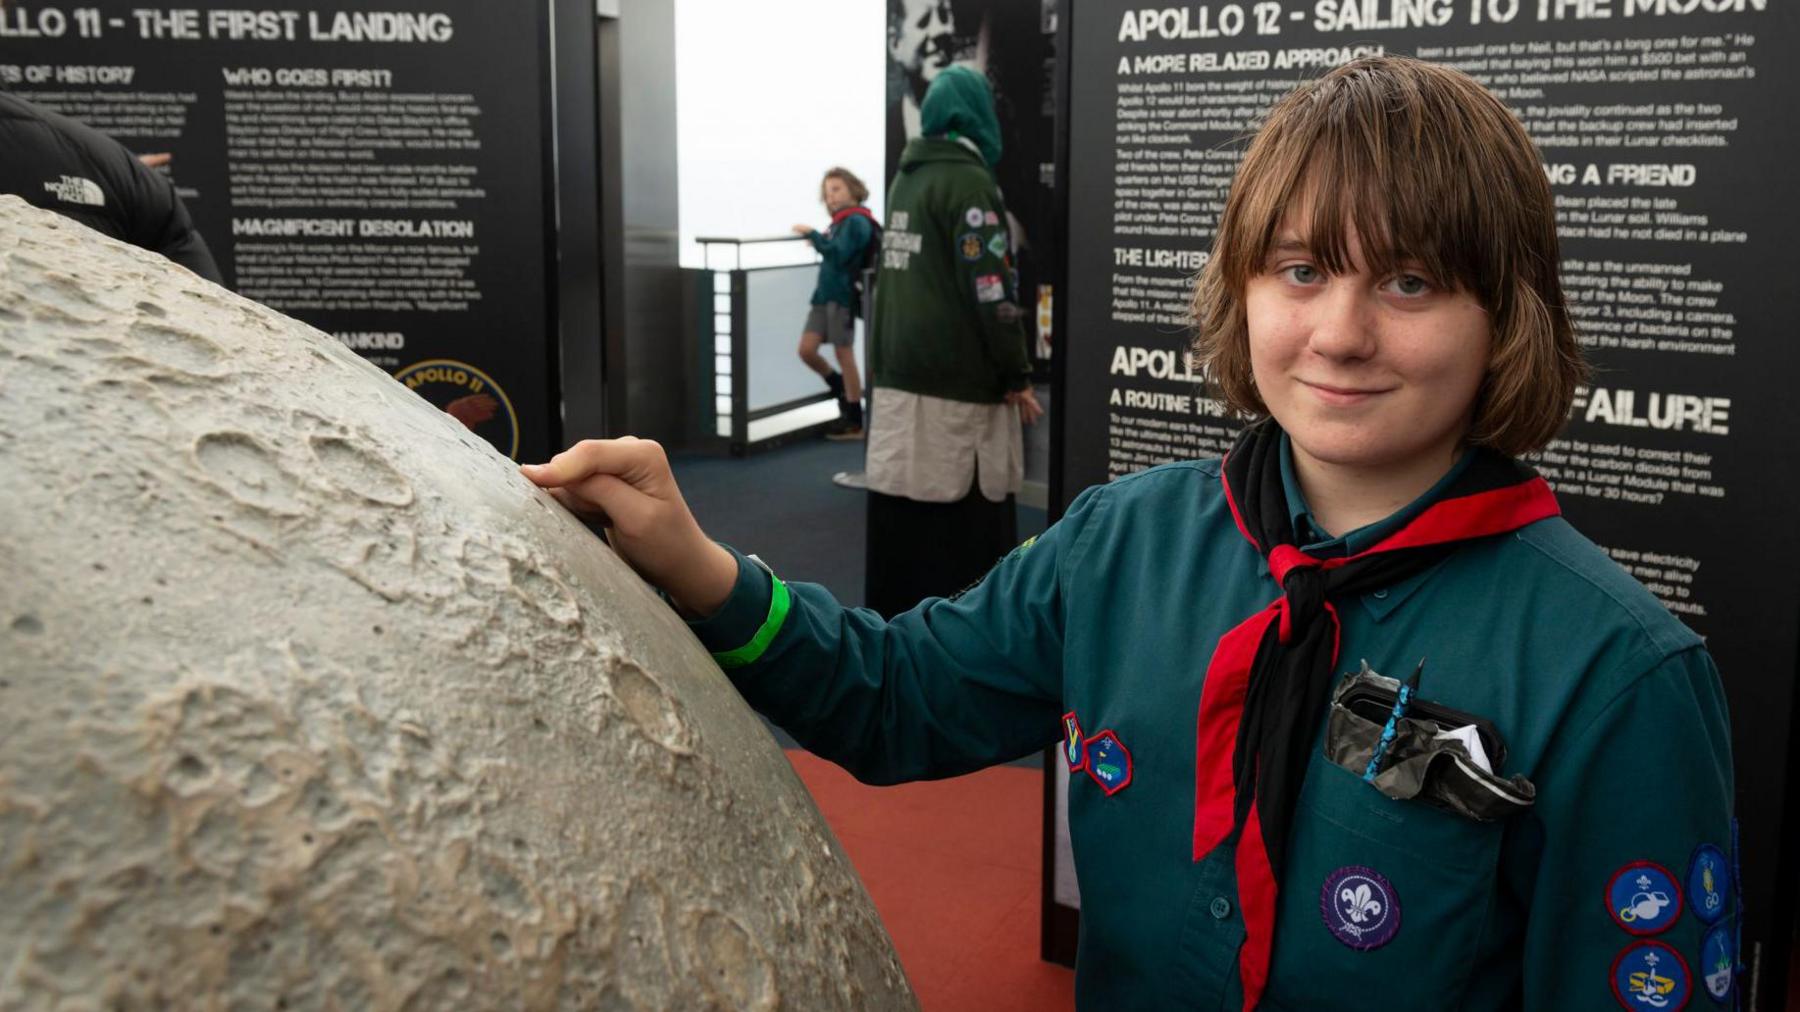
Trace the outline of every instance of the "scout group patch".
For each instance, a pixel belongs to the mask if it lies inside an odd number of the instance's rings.
[[[1682,893],[1673,876],[1661,865],[1647,861],[1638,861],[1627,865],[1615,872],[1607,887],[1606,897],[1608,913],[1621,928],[1634,935],[1654,935],[1663,932],[1675,923],[1682,911]]]
[[[1676,949],[1660,941],[1644,940],[1628,946],[1614,961],[1611,974],[1611,986],[1616,999],[1627,1009],[1651,1008],[1676,1012],[1685,1007],[1692,994],[1692,977],[1686,962]]]
[[[964,222],[971,228],[978,228],[983,224],[984,216],[982,209],[971,205],[964,213]]]
[[[1125,788],[1132,779],[1132,761],[1128,751],[1112,730],[1106,730],[1085,742],[1086,773],[1110,796]]]
[[[1001,276],[997,274],[985,274],[975,278],[976,297],[978,302],[987,303],[1002,301],[1005,297],[1005,288]]]
[[[1321,914],[1327,928],[1336,939],[1353,950],[1366,951],[1381,947],[1397,935],[1400,924],[1400,911],[1397,893],[1389,881],[1373,869],[1362,866],[1344,866],[1328,875],[1321,890],[1320,903]]]
[[[1709,996],[1716,1001],[1723,1003],[1730,997],[1734,980],[1736,950],[1730,926],[1726,924],[1718,924],[1708,931],[1702,941],[1699,968],[1703,985]]]
[[[965,261],[974,262],[981,258],[983,251],[983,247],[980,235],[975,232],[966,232],[960,236],[958,240],[961,256]]]
[[[1730,871],[1723,852],[1713,844],[1703,843],[1693,852],[1685,881],[1687,897],[1697,918],[1707,925],[1715,924],[1724,913],[1730,889]]]
[[[989,238],[986,248],[989,253],[997,258],[1003,258],[1008,251],[1008,240],[1006,234],[997,232]]]
[[[1064,747],[1068,770],[1072,773],[1081,769],[1086,765],[1086,748],[1078,718],[1075,712],[1071,711],[1063,716],[1065,730]]]

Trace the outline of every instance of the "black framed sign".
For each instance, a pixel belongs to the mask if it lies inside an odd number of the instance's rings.
[[[374,10],[342,0],[318,0],[298,8],[252,9],[217,3],[148,8],[114,0],[82,4],[7,3],[0,11],[0,82],[27,100],[89,124],[143,156],[160,156],[233,290],[329,332],[514,458],[543,459],[558,443],[556,129],[551,49],[556,0],[516,5],[440,0],[425,8]],[[595,42],[592,4],[557,50],[585,57],[591,94]],[[593,122],[576,125],[592,148]]]

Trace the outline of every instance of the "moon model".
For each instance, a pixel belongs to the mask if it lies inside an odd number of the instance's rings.
[[[911,1009],[916,1003],[865,890],[778,748],[682,624],[617,557],[483,441],[324,334],[200,280],[174,264],[0,196],[0,1009]]]

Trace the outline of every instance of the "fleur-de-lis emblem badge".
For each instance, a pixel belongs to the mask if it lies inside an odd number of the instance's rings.
[[[1340,893],[1340,898],[1344,904],[1345,912],[1354,923],[1360,924],[1380,915],[1382,908],[1381,902],[1375,898],[1371,887],[1366,883],[1359,883],[1355,886],[1346,888]]]
[[[1352,865],[1339,868],[1328,875],[1319,892],[1319,909],[1326,926],[1333,936],[1350,948],[1365,951],[1381,947],[1393,939],[1400,928],[1401,901],[1391,882],[1379,872],[1369,867]]]

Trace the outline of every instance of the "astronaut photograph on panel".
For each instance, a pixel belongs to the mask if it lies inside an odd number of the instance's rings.
[[[992,169],[1004,200],[1013,267],[1018,273],[1018,295],[1027,310],[1040,300],[1039,283],[1049,281],[1052,251],[1048,246],[1052,206],[1053,90],[1049,74],[1057,21],[1056,0],[1042,0],[1036,5],[1001,4],[986,0],[887,0],[887,177],[890,182],[899,168],[901,149],[920,134],[920,104],[927,88],[943,69],[953,65],[968,66],[987,77],[1001,128],[1001,154]],[[1049,348],[1042,346],[1034,353],[1042,359]]]
[[[920,128],[920,106],[925,92],[940,71],[955,63],[963,63],[985,72],[985,18],[959,35],[954,4],[949,0],[889,0],[887,33],[888,45],[888,83],[890,104],[889,151],[897,151],[907,139],[918,136]]]

